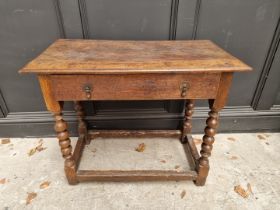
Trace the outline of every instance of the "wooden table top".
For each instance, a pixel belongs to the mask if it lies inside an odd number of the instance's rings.
[[[209,40],[166,41],[120,41],[98,40],[60,39],[56,41],[41,54],[21,69],[20,73],[57,74],[100,74],[139,73],[159,73],[192,72],[238,72],[251,70],[251,68],[238,59],[229,54]]]

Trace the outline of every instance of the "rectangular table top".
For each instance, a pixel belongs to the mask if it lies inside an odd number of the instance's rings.
[[[60,39],[55,42],[36,58],[30,62],[19,71],[22,73],[54,74],[109,74],[130,73],[134,74],[139,73],[159,73],[192,72],[238,72],[251,70],[251,68],[219,47],[209,40],[161,41],[120,41],[98,40]]]

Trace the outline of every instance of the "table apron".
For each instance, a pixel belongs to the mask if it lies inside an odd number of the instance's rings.
[[[221,74],[219,73],[170,73],[166,74],[139,74],[93,75],[49,75],[50,79],[51,89],[54,99],[58,101],[70,101],[77,100],[81,101],[86,100],[160,100],[164,99],[168,100],[177,99],[214,99],[217,95]]]

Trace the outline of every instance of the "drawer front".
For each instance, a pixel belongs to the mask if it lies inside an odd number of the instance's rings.
[[[220,73],[203,74],[189,73],[187,74],[133,74],[125,75],[127,74],[105,75],[51,75],[51,85],[52,91],[56,100],[65,100],[63,101],[72,100],[147,100],[170,99],[182,99],[186,98],[197,99],[210,99],[216,97],[220,79]]]

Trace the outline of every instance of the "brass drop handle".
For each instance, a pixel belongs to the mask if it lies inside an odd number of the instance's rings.
[[[92,87],[90,85],[86,85],[83,87],[83,91],[84,90],[86,94],[86,98],[89,99],[91,98]]]
[[[188,82],[184,81],[184,83],[183,81],[180,87],[181,91],[181,97],[186,97],[187,93],[187,91],[190,87],[190,84]]]

